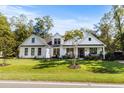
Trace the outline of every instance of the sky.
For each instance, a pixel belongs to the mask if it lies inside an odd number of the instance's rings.
[[[33,19],[37,17],[49,16],[53,19],[53,23],[54,27],[49,31],[52,33],[59,33],[63,35],[65,32],[73,29],[78,29],[83,28],[81,27],[93,29],[94,28],[94,24],[97,24],[100,20],[103,15],[109,11],[110,11],[111,7],[112,6],[106,5],[36,5],[28,6],[30,5],[22,6],[18,6],[12,5],[10,6],[0,6],[0,12],[1,12],[7,16],[9,18],[13,16],[19,16],[21,14],[25,14],[28,18],[29,19]]]

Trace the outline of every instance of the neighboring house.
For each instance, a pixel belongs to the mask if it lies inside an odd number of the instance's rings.
[[[38,36],[34,35],[34,34],[32,35],[23,42],[19,47],[20,50],[19,55],[20,58],[47,58],[46,55],[46,53],[47,55],[48,53],[50,57],[56,57],[54,56],[61,57],[70,53],[73,53],[76,57],[77,58],[83,58],[85,56],[92,55],[90,56],[94,55],[96,56],[100,54],[103,54],[103,58],[105,58],[105,44],[99,40],[92,34],[89,32],[85,32],[87,31],[83,32],[83,38],[78,40],[77,43],[77,47],[75,49],[73,48],[74,44],[73,44],[72,40],[64,41],[63,35],[62,37],[59,33],[56,33],[56,34],[52,36],[52,38],[50,42],[47,42],[43,39]],[[47,50],[49,49],[49,53],[48,52]]]

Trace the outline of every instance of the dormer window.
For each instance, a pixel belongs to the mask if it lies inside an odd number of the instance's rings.
[[[35,38],[32,38],[32,43],[35,43]]]
[[[54,44],[57,45],[59,45],[61,43],[60,38],[55,38],[54,40]]]
[[[91,38],[89,38],[89,41],[91,41]]]

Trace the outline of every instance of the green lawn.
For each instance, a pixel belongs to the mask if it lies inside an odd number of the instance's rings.
[[[50,61],[31,59],[9,59],[8,58],[7,63],[11,65],[9,65],[4,67],[0,67],[0,80],[34,80],[51,81],[63,81],[86,82],[90,82],[107,83],[124,83],[124,64],[119,63],[115,62],[111,62],[105,61],[104,62],[100,61],[78,61],[78,62],[81,66],[81,68],[79,69],[70,69],[67,67],[69,62],[70,61],[64,60],[56,60]],[[2,59],[0,59],[0,63],[2,63]],[[99,67],[100,68],[102,68],[102,72],[101,69],[99,71]],[[105,69],[106,73],[102,73],[104,72]],[[96,68],[98,68],[98,72],[96,69]],[[106,72],[108,71],[108,73]],[[107,68],[107,71],[106,70]]]

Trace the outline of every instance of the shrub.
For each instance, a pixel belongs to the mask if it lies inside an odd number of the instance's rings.
[[[73,58],[68,55],[63,55],[62,58],[65,59],[70,59]]]
[[[115,52],[112,54],[114,54],[114,58],[118,60],[124,60],[124,53],[120,51]]]
[[[109,52],[105,55],[105,59],[111,61],[115,60],[114,54],[110,52]]]
[[[97,60],[101,58],[98,56],[85,56],[84,59],[87,60]]]

